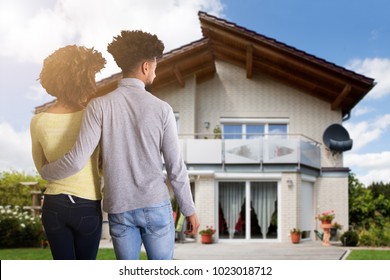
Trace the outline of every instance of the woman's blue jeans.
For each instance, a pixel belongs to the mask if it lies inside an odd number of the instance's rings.
[[[91,260],[96,259],[97,254],[101,237],[102,227],[102,223],[101,200],[88,200],[74,196],[70,196],[63,194],[59,195],[45,195],[42,211],[42,221],[49,243],[53,259],[58,260],[76,260],[74,259]]]
[[[169,199],[163,202],[146,208],[137,209],[117,214],[109,214],[108,217],[110,229],[110,233],[113,242],[116,258],[120,260],[138,260],[140,253],[142,243],[143,243],[149,260],[169,260],[173,259],[175,229],[171,204]]]

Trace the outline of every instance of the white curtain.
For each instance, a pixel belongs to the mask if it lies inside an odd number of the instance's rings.
[[[277,182],[251,182],[250,184],[251,192],[251,205],[256,213],[263,236],[265,238],[271,222],[272,215],[276,209],[277,195]],[[219,182],[219,202],[223,212],[224,218],[226,221],[229,233],[229,238],[233,238],[235,230],[235,226],[239,218],[242,207],[245,202],[245,182]],[[246,216],[247,224],[251,216]]]
[[[269,227],[271,222],[272,215],[276,209],[277,193],[277,182],[251,182],[251,203],[257,215],[259,221],[263,236],[265,238]]]
[[[229,233],[229,238],[233,238],[235,230],[235,226],[239,218],[241,208],[245,200],[245,182],[221,182],[219,185],[219,199],[220,205],[223,211],[224,217],[226,221]]]

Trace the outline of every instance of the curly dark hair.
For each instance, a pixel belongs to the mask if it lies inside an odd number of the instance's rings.
[[[106,62],[101,53],[91,48],[87,48],[83,46],[69,45],[57,50],[47,57],[44,61],[42,70],[39,77],[41,85],[46,89],[47,93],[64,102],[70,107],[80,105],[95,95],[96,89],[95,74],[99,72],[104,66]]]
[[[149,60],[153,59],[162,55],[164,49],[164,45],[161,40],[159,40],[157,36],[140,30],[130,31],[124,30],[109,44],[107,48],[108,52],[111,53],[118,66],[121,68],[123,73],[128,73],[133,71],[137,65],[145,60]]]

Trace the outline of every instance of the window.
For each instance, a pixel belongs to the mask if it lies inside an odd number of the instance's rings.
[[[277,239],[278,226],[277,217],[277,182],[260,182],[243,181],[239,182],[219,182],[219,207],[218,214],[219,216],[218,231],[220,239]]]
[[[265,126],[263,125],[245,125],[246,127],[246,139],[254,139],[262,137],[264,134]]]
[[[224,132],[223,133],[224,139],[241,139],[242,137],[242,126],[240,125],[236,125],[226,124],[228,125],[224,125],[223,128]]]
[[[225,118],[221,120],[223,132],[223,139],[254,139],[261,138],[265,136],[272,135],[281,137],[285,137],[288,131],[288,119],[229,119]]]
[[[176,127],[179,134],[179,113],[178,112],[174,112],[174,114],[176,122]]]
[[[283,124],[269,124],[269,125],[268,133],[271,134],[276,135],[280,135],[287,134],[287,125]]]

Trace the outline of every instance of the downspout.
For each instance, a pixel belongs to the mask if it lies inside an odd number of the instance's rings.
[[[350,119],[351,115],[351,111],[348,111],[346,115],[342,118],[342,122],[344,122]]]

